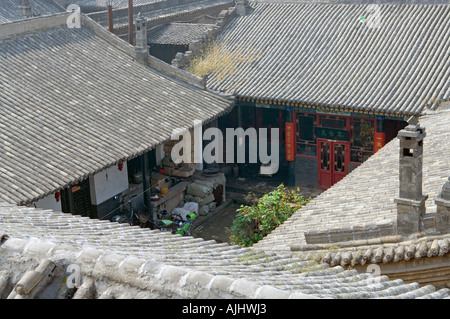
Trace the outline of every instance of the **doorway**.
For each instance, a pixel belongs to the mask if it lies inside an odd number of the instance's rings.
[[[348,164],[350,157],[349,146],[349,142],[337,141],[333,140],[317,139],[318,171],[319,189],[327,189],[339,181],[348,174]]]

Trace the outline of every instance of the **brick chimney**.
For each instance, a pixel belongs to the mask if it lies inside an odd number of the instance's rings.
[[[408,121],[409,125],[398,133],[398,137],[400,141],[399,178],[399,197],[394,199],[397,204],[397,231],[399,235],[406,235],[419,232],[424,230],[424,225],[423,221],[425,213],[425,202],[428,197],[422,194],[422,174],[423,152],[423,140],[426,135],[425,128],[421,128],[417,118],[411,117]]]
[[[20,0],[19,8],[21,13],[22,17],[28,18],[33,16],[31,8],[29,1],[30,0]]]
[[[136,59],[139,63],[146,64],[147,64],[149,52],[149,49],[147,41],[147,21],[143,16],[142,18],[141,13],[139,13],[136,20],[136,27],[135,25],[136,33],[136,43],[135,45]]]
[[[437,207],[436,221],[435,219],[436,230],[441,231],[450,231],[450,176],[444,185],[443,185],[441,193],[437,197],[435,200]]]

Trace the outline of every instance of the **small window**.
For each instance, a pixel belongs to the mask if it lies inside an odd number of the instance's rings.
[[[346,119],[341,117],[323,116],[321,116],[320,119],[320,126],[322,127],[340,129],[346,129]]]
[[[405,148],[403,148],[403,156],[412,157],[413,157],[413,149]]]
[[[350,151],[351,162],[363,163],[365,160],[373,154],[374,140],[374,121],[370,119],[363,119],[355,118],[351,120],[351,136],[350,140],[351,144],[351,153]]]

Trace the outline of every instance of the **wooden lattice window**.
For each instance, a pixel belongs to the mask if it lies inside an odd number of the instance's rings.
[[[373,154],[374,142],[374,120],[367,119],[351,118],[351,140],[350,138],[351,145],[351,162],[355,162],[360,163],[364,162],[367,158]]]
[[[297,154],[301,155],[316,156],[317,154],[316,137],[314,133],[315,120],[316,116],[312,114],[305,114],[301,113],[297,115],[296,121],[297,129]]]

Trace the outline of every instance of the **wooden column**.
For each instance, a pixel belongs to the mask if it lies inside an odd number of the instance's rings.
[[[153,224],[154,217],[153,214],[151,202],[151,183],[149,175],[149,162],[148,153],[150,152],[145,152],[141,157],[143,187],[144,205],[147,207],[149,215],[149,221]]]
[[[133,0],[128,0],[128,41],[132,46],[134,42],[133,39],[133,28],[134,30],[133,23]]]
[[[296,142],[295,127],[295,123],[293,119],[293,111],[289,110],[286,110],[285,123],[286,127],[285,134],[292,134],[285,137],[286,149],[287,171],[287,186],[295,186],[295,152]],[[293,131],[288,131],[288,125],[294,127]]]
[[[242,114],[242,106],[240,105],[238,105],[238,127],[241,128],[243,127]],[[239,177],[244,177],[245,171],[245,164],[243,163],[238,163],[237,165],[239,169]],[[238,144],[238,148],[239,146],[239,138],[237,142]]]
[[[112,5],[110,4],[108,4],[107,8],[108,24],[108,29],[112,34],[114,30],[113,27],[113,20]]]
[[[374,139],[374,151],[375,153],[384,146],[386,142],[385,131],[385,122],[384,118],[377,118],[376,123],[376,129]]]

